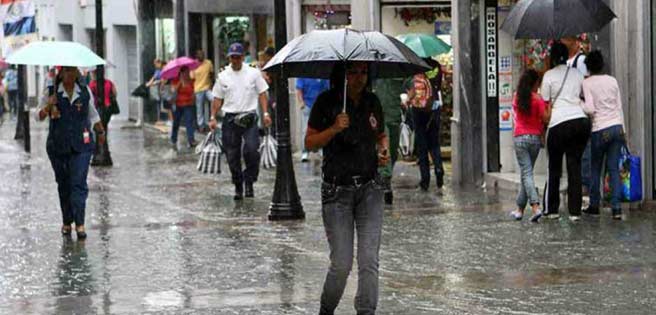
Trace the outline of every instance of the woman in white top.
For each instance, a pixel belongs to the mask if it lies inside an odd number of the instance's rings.
[[[541,94],[544,100],[550,103],[552,110],[547,133],[548,171],[548,179],[544,196],[544,209],[546,218],[553,219],[559,218],[558,210],[560,205],[559,189],[562,172],[563,154],[566,158],[568,181],[568,206],[571,221],[576,221],[580,219],[582,197],[581,158],[590,135],[591,124],[582,108],[581,87],[584,77],[580,72],[567,66],[568,50],[562,43],[555,43],[551,49],[551,61],[552,69],[545,73],[541,88]]]
[[[601,196],[600,191],[600,176],[604,157],[606,160],[606,167],[610,176],[612,218],[621,220],[619,159],[621,150],[625,143],[625,131],[620,91],[617,81],[614,77],[603,74],[604,60],[600,51],[592,51],[586,60],[586,64],[592,75],[583,82],[583,90],[585,98],[584,110],[592,116],[592,157],[592,180],[590,200],[590,206],[582,212],[598,216]]]

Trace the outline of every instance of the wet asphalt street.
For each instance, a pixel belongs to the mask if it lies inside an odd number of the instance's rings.
[[[196,173],[196,155],[170,150],[166,135],[151,129],[120,128],[128,123],[114,122],[110,125],[110,144],[115,165],[111,168],[91,168],[88,179],[90,190],[87,208],[88,239],[84,242],[62,238],[59,234],[61,219],[54,175],[45,153],[46,124],[32,122],[32,155],[23,154],[22,144],[13,140],[14,123],[6,120],[0,126],[0,242],[0,314],[317,314],[320,291],[328,263],[328,249],[321,221],[319,159],[306,164],[296,163],[296,174],[306,214],[305,221],[273,223],[266,220],[275,172],[263,171],[255,189],[257,198],[234,203],[227,165],[223,164],[224,174],[217,177]],[[585,217],[574,224],[565,218],[537,224],[510,221],[507,214],[513,207],[513,193],[446,188],[442,194],[418,192],[415,188],[417,168],[404,163],[397,169],[395,206],[386,208],[381,253],[379,314],[656,314],[656,216],[653,210],[629,211],[622,222],[612,221],[607,208],[600,217]],[[337,314],[353,314],[356,276],[353,271]]]

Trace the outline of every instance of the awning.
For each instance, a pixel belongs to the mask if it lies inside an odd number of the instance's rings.
[[[259,0],[220,1],[213,0],[187,0],[186,4],[187,6],[187,11],[195,13],[220,14],[266,14],[273,15],[274,11],[274,1],[272,0],[265,1]]]
[[[324,12],[328,11],[341,12],[350,12],[351,8],[350,9],[350,5],[338,4],[325,4],[321,5],[304,5],[305,10],[308,12]]]

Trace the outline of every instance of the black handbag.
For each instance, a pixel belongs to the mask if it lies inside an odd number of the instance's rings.
[[[115,115],[120,114],[120,108],[119,106],[115,95],[111,95],[113,96],[110,96],[110,102],[109,111],[110,115]]]
[[[149,89],[144,85],[146,84],[140,84],[131,94],[132,96],[137,97],[146,98],[150,97],[150,93]]]

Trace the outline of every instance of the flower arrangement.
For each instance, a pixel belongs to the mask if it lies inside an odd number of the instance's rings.
[[[555,42],[554,40],[523,40],[521,41],[517,41],[516,51],[524,51],[524,53],[521,57],[523,65],[527,68],[531,68],[543,72],[548,70],[548,58],[551,48]],[[584,53],[588,53],[590,50],[590,37],[585,33],[578,36],[578,38],[581,44],[581,48]]]
[[[328,18],[336,13],[332,10],[327,10],[325,11],[316,11],[313,13],[314,19],[314,23],[315,29],[328,29]]]
[[[412,24],[417,24],[423,22],[430,24],[434,23],[438,18],[438,17],[449,18],[451,17],[451,12],[450,8],[446,7],[422,7],[418,8],[399,8],[395,9],[395,18],[399,18],[403,21],[406,26],[410,26]]]

